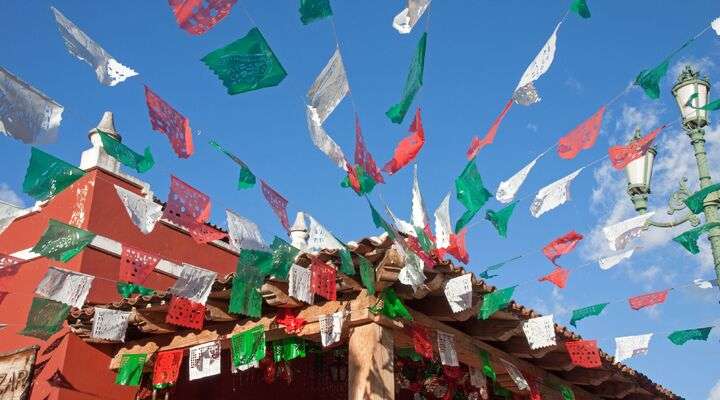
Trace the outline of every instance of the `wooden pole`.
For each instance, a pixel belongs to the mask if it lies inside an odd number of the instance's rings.
[[[372,323],[355,327],[351,333],[349,341],[348,372],[348,400],[391,400],[395,398],[394,378],[393,349],[394,345],[393,334],[391,330],[376,323]]]

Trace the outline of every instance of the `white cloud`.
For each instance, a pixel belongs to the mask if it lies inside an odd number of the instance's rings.
[[[569,316],[571,310],[573,309],[563,304],[564,300],[564,297],[559,288],[553,287],[551,295],[551,299],[550,303],[544,298],[536,298],[532,308],[543,315],[548,315],[553,314],[556,321],[560,317]]]
[[[710,72],[714,70],[716,66],[710,57],[696,58],[691,56],[689,57],[683,57],[670,68],[668,76],[671,77],[677,77],[682,71],[686,65],[691,65],[693,69],[700,72],[701,76],[707,76]],[[674,84],[674,80],[673,82],[670,84]]]
[[[720,400],[720,380],[718,380],[715,385],[711,388],[710,392],[709,392],[707,400]]]
[[[538,132],[538,127],[537,125],[532,123],[528,123],[526,126],[527,129],[532,131],[534,132]]]
[[[672,192],[678,190],[681,179],[687,176],[689,189],[691,193],[699,188],[695,156],[688,137],[677,123],[663,130],[656,141],[657,153],[653,171],[652,192],[649,198],[649,209],[657,211],[654,220],[669,221],[675,220],[686,214],[686,209],[669,216],[666,212]],[[591,209],[597,217],[597,224],[586,237],[586,242],[581,251],[581,255],[590,261],[611,254],[602,231],[603,227],[637,215],[626,191],[626,177],[624,171],[617,171],[607,162],[594,170],[595,185],[591,197]],[[661,124],[667,117],[661,118],[663,111],[661,107],[644,100],[642,108],[624,105],[620,117],[615,123],[616,136],[624,137],[621,141],[626,142],[635,127],[640,127],[645,133]],[[674,244],[670,242],[672,238],[691,226],[687,223],[673,229],[651,228],[633,243],[641,247],[640,253],[663,246],[668,248]],[[717,181],[720,176],[720,125],[712,125],[706,129],[706,148],[711,168],[711,175]],[[690,259],[693,264],[686,268],[686,272],[694,277],[706,277],[712,273],[713,261],[706,238],[704,237],[698,242],[702,250],[700,255]],[[650,284],[656,279],[646,270],[643,275],[646,279],[641,283]],[[662,280],[666,281],[672,277],[665,276]],[[692,265],[696,265],[696,269],[692,271]],[[631,273],[639,274],[638,270]]]
[[[24,203],[22,199],[5,183],[0,183],[0,201],[12,204],[20,207],[24,207]]]

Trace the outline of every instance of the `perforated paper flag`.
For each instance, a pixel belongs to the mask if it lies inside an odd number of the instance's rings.
[[[421,109],[418,107],[413,121],[409,129],[410,134],[402,139],[398,144],[394,151],[393,158],[384,165],[383,170],[392,175],[408,164],[417,157],[425,142],[425,134],[421,119]]]
[[[104,151],[124,165],[135,170],[139,173],[147,172],[154,164],[154,160],[150,151],[150,147],[146,147],[143,155],[137,153],[110,135],[104,132],[98,130],[97,132],[101,139]]]
[[[35,377],[37,377],[42,369],[43,363],[47,363],[47,360],[40,362],[36,364],[38,350],[38,346],[27,346],[13,349],[0,355],[0,371],[2,371],[3,381],[2,391],[3,395],[3,400],[25,400],[29,399]]]
[[[697,288],[702,289],[710,289],[719,285],[717,280],[710,281],[710,280],[699,279],[695,279],[694,278],[693,283]]]
[[[243,249],[258,250],[266,249],[266,245],[264,241],[257,225],[251,221],[230,210],[226,210],[227,222],[231,245],[238,251]]]
[[[629,242],[632,239],[640,235],[640,234],[644,229],[647,221],[656,213],[653,211],[633,217],[603,228],[603,232],[608,242],[609,248],[614,251],[623,250]]]
[[[221,346],[219,341],[201,344],[189,348],[189,358],[188,362],[189,370],[189,375],[188,379],[191,381],[221,374]]]
[[[307,104],[313,119],[321,126],[328,117],[349,92],[349,85],[339,48],[336,49],[329,61],[320,73],[307,93]]]
[[[15,275],[19,270],[20,265],[26,260],[0,253],[0,279],[11,276]]]
[[[312,279],[312,273],[310,269],[301,267],[295,264],[291,266],[289,274],[289,288],[288,293],[290,296],[309,304],[313,304],[313,295],[311,283]]]
[[[462,216],[455,224],[455,232],[461,231],[493,195],[484,187],[482,179],[479,173],[474,158],[467,163],[461,175],[455,179],[455,185],[457,198],[459,202],[465,206],[466,210]]]
[[[512,298],[516,286],[506,288],[497,290],[483,295],[482,304],[478,315],[479,319],[486,320],[496,312],[508,305]]]
[[[177,382],[183,357],[184,349],[179,349],[175,350],[171,350],[158,352],[154,363],[152,384],[155,385],[172,384]]]
[[[330,4],[330,0],[300,0],[300,6],[299,10],[301,15],[301,20],[304,25],[306,25],[312,22],[332,16],[332,10]]]
[[[265,264],[272,265],[272,258],[271,254],[265,252],[250,250],[242,250],[239,258],[233,283],[229,307],[230,312],[247,315],[253,317],[259,317],[262,310],[262,298],[260,291],[265,275],[261,270]]]
[[[633,297],[629,298],[628,301],[632,309],[637,310],[654,305],[663,303],[666,299],[670,289],[666,289],[666,290],[655,292]]]
[[[217,277],[217,273],[213,271],[183,263],[180,275],[173,285],[169,290],[170,293],[190,300],[196,303],[205,304],[210,293],[213,285]]]
[[[145,94],[151,125],[153,130],[163,133],[167,136],[176,154],[181,158],[188,158],[193,154],[194,150],[192,139],[192,132],[190,126],[189,119],[181,114],[152,91],[149,87],[145,86]]]
[[[596,316],[600,314],[609,303],[601,303],[585,307],[578,309],[573,310],[570,322],[571,325],[576,327],[576,322],[582,319],[586,318],[590,316]]]
[[[57,133],[62,117],[63,107],[43,93],[20,79],[0,66],[0,134],[10,136],[27,144],[40,144],[54,142],[57,138]]]
[[[495,197],[500,203],[508,203],[512,201],[534,166],[541,156],[543,155],[541,154],[507,180],[500,183],[496,192]]]
[[[651,99],[658,99],[660,95],[659,81],[666,75],[669,65],[670,58],[667,58],[657,66],[651,69],[647,69],[640,72],[636,78],[634,83],[642,88],[647,96]],[[689,43],[687,42],[681,47],[684,47]]]
[[[498,115],[490,128],[481,140],[477,135],[473,137],[471,144],[467,152],[467,156],[468,160],[472,160],[482,148],[489,144],[493,143],[495,136],[500,125],[505,116],[510,109],[514,101],[511,98],[507,103],[499,115]]]
[[[132,312],[126,311],[95,307],[94,311],[91,337],[116,342],[124,342],[125,336],[129,321]]]
[[[22,208],[0,201],[0,234],[2,234],[5,229],[10,226],[15,219],[24,213],[24,211]]]
[[[670,341],[676,345],[681,345],[685,344],[688,340],[695,340],[706,341],[713,327],[707,327],[703,328],[699,328],[686,330],[681,330],[672,332],[668,337]]]
[[[638,140],[633,140],[627,145],[615,145],[609,148],[608,153],[613,167],[617,170],[622,170],[631,162],[645,155],[652,145],[654,140],[658,134],[666,126],[663,126],[654,130]]]
[[[123,244],[120,260],[119,276],[119,280],[131,283],[142,284],[156,267],[160,260],[159,256],[155,255],[133,247]]]
[[[402,93],[400,102],[392,106],[386,113],[389,119],[394,123],[400,124],[410,107],[415,96],[420,89],[423,83],[424,64],[425,58],[427,38],[427,31],[421,37],[418,43],[415,55],[411,63],[407,76],[404,88]]]
[[[433,359],[433,347],[428,330],[426,327],[416,324],[412,324],[408,327],[413,343],[413,347],[416,352],[423,357],[427,359]]]
[[[523,323],[523,331],[527,339],[529,345],[532,350],[548,347],[556,345],[556,339],[553,315],[548,315],[546,316],[531,318]]]
[[[437,330],[437,339],[438,349],[440,357],[441,363],[448,366],[459,366],[457,355],[455,348],[454,340],[454,336],[450,334]]]
[[[543,47],[527,68],[521,78],[515,90],[514,98],[519,104],[528,105],[538,102],[540,98],[535,89],[533,83],[548,71],[554,59],[556,49],[557,33],[561,23],[559,23],[555,28],[552,34]]]
[[[288,217],[287,212],[287,207],[288,201],[265,182],[266,181],[261,180],[261,188],[263,195],[270,206],[279,219],[283,227],[288,231],[290,230],[290,226]]]
[[[120,63],[55,8],[51,6],[60,33],[63,39],[67,50],[74,56],[90,65],[94,70],[98,80],[101,84],[109,86],[114,86],[130,77],[138,75],[135,71],[127,67]]]
[[[92,284],[94,276],[55,267],[50,267],[44,277],[38,285],[35,291],[36,295],[43,298],[63,303],[76,308],[81,308],[84,304]]]
[[[243,37],[231,43],[208,54],[201,59],[218,77],[228,90],[228,94],[233,95],[278,85],[288,75],[258,28],[254,27]]]
[[[318,317],[319,327],[320,325],[321,343],[324,348],[340,341],[342,334],[343,325],[345,314],[342,310],[335,313],[327,315],[322,315]]]
[[[224,154],[239,166],[240,170],[238,178],[237,187],[239,189],[246,189],[255,186],[256,182],[256,176],[252,172],[247,164],[234,154],[224,148],[215,141],[210,139],[209,143],[212,147]]]
[[[291,337],[272,342],[273,354],[273,358],[276,363],[283,361],[290,361],[297,358],[302,358],[306,356],[307,350],[307,343],[302,338],[296,337]]]
[[[575,128],[570,132],[561,138],[558,143],[557,150],[559,156],[564,159],[573,159],[582,150],[591,148],[594,144],[600,131],[606,107],[602,106],[595,114]]]
[[[28,315],[26,325],[23,330],[19,332],[21,335],[39,338],[43,340],[47,340],[54,334],[60,330],[68,316],[71,306],[57,301],[39,297],[34,297]]]
[[[188,299],[176,296],[172,296],[168,309],[165,321],[166,323],[198,330],[203,328],[205,313],[205,307],[203,304],[194,302]]]
[[[508,361],[503,359],[500,360],[504,365],[508,373],[513,381],[516,385],[519,390],[529,390],[529,385],[523,374],[519,371],[517,367]]]
[[[359,263],[359,267],[361,279],[363,285],[367,290],[370,295],[375,295],[375,270],[373,265],[364,257],[358,254]]]
[[[719,37],[720,35],[720,17],[715,19],[711,22],[711,26],[712,28]]]
[[[189,33],[195,35],[200,35],[205,33],[229,14],[237,0],[169,0],[169,4],[173,11],[178,25]]]
[[[393,319],[401,317],[409,321],[413,320],[412,316],[392,287],[385,288],[381,295],[382,308],[378,309],[375,307],[371,307],[370,311],[374,313],[381,313],[389,318]]]
[[[407,7],[395,16],[393,20],[393,27],[401,34],[409,34],[430,4],[431,0],[407,0]]]
[[[260,292],[262,281],[262,274],[256,268],[248,267],[233,278],[233,284],[229,306],[229,311],[232,313],[241,314],[258,319],[262,313],[262,296]]]
[[[704,232],[708,232],[714,228],[720,227],[720,222],[711,222],[688,230],[677,236],[672,239],[681,245],[692,254],[698,254],[700,251],[700,249],[697,242],[699,238]]]
[[[511,217],[515,207],[519,203],[516,201],[499,210],[500,211],[488,210],[486,213],[486,220],[490,221],[497,231],[500,236],[504,238],[507,237],[507,229],[510,217]]]
[[[398,279],[401,283],[412,287],[414,291],[416,291],[423,286],[426,279],[423,270],[424,263],[414,252],[408,251],[404,251],[404,260],[405,260],[403,268],[399,271]]]
[[[123,354],[121,358],[120,365],[116,378],[115,383],[119,385],[132,386],[139,386],[142,379],[144,365],[147,359],[147,354]]]
[[[566,286],[567,282],[570,272],[570,270],[560,267],[556,267],[552,272],[538,279],[538,281],[546,281],[550,282],[554,284],[559,288],[563,288]]]
[[[163,213],[161,204],[157,204],[152,200],[136,194],[115,184],[116,193],[123,204],[128,215],[137,228],[144,234],[152,232],[156,224],[161,218]]]
[[[350,168],[346,167],[347,162],[344,154],[340,146],[330,137],[321,124],[315,117],[312,107],[308,106],[306,108],[306,117],[308,128],[312,142],[316,147],[326,155],[340,168],[349,170],[349,172],[353,172],[351,166]]]
[[[630,249],[630,250],[617,254],[605,257],[598,260],[598,263],[601,269],[607,270],[615,266],[624,260],[629,258],[634,254],[635,249]]]
[[[578,340],[576,341],[571,341],[565,342],[565,346],[573,364],[586,368],[600,368],[602,365],[596,340]]]
[[[637,355],[642,355],[646,354],[649,348],[649,344],[653,334],[648,334],[632,336],[618,337],[615,338],[616,349],[615,354],[615,362],[620,362]]]
[[[530,207],[530,211],[533,216],[538,218],[543,214],[567,202],[570,198],[570,186],[573,180],[579,175],[583,168],[580,168],[574,172],[540,189],[536,195]]]
[[[583,235],[579,234],[573,230],[547,244],[543,249],[543,254],[554,264],[556,264],[556,260],[561,256],[570,253],[583,238]]]
[[[685,205],[695,214],[700,214],[703,210],[704,202],[709,195],[720,190],[720,184],[713,184],[699,190],[688,197],[684,201]]]
[[[445,296],[453,313],[457,313],[463,311],[472,307],[472,274],[469,273],[450,279],[446,283],[444,290]]]
[[[438,249],[447,248],[450,244],[450,236],[453,234],[449,208],[450,192],[444,198],[434,213],[435,221],[435,228],[436,246]]]
[[[465,264],[469,264],[469,256],[466,245],[466,235],[469,228],[465,227],[456,234],[452,234],[450,237],[450,245],[447,249],[447,253],[454,257],[457,260]]]
[[[168,200],[163,213],[163,217],[179,225],[189,228],[193,227],[200,223],[204,223],[209,217],[211,204],[209,196],[203,193],[176,177],[171,175],[171,186]]]
[[[38,149],[34,147],[31,150],[31,156],[30,160],[23,183],[23,192],[40,201],[45,200],[59,193],[76,181],[86,175],[84,171],[68,163]]]
[[[356,113],[355,120],[355,151],[354,155],[355,163],[363,168],[366,173],[377,183],[384,183],[384,180],[380,171],[377,166],[375,161],[372,155],[366,146],[362,132],[358,115]]]
[[[306,252],[316,253],[324,249],[344,250],[345,246],[330,233],[327,229],[311,216],[309,214],[305,214],[309,221],[308,236]]]
[[[233,335],[231,339],[232,366],[241,369],[250,365],[255,364],[264,358],[266,353],[266,338],[263,325],[258,325],[240,333]]]
[[[586,0],[573,0],[569,9],[574,12],[584,19],[590,18],[591,14]]]
[[[328,300],[332,301],[336,300],[336,269],[316,258],[312,262],[310,269],[312,273],[311,286],[312,284],[312,292]]]

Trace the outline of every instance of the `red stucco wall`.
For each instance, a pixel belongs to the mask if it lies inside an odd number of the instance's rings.
[[[34,344],[41,345],[38,361],[50,360],[37,378],[33,390],[31,400],[44,400],[49,394],[51,399],[104,399],[119,400],[132,399],[136,389],[114,385],[114,374],[107,368],[115,347],[99,348],[88,345],[71,333],[64,339],[62,345],[47,355],[41,355],[48,344],[68,330],[67,326],[47,342],[19,335],[25,323],[35,288],[51,265],[96,276],[87,303],[102,304],[119,300],[115,287],[118,274],[119,257],[91,248],[87,248],[67,263],[41,258],[23,264],[14,276],[0,277],[0,291],[10,292],[0,306],[0,322],[9,325],[0,331],[0,353]],[[213,245],[199,245],[188,235],[160,221],[152,233],[145,235],[132,223],[114,188],[114,183],[140,194],[139,189],[132,184],[101,170],[95,169],[53,198],[41,210],[18,219],[0,235],[0,253],[9,254],[31,248],[41,236],[51,218],[66,223],[74,223],[86,230],[158,255],[165,259],[179,264],[184,262],[217,271],[222,275],[235,271],[237,255]],[[164,290],[173,285],[174,278],[154,272],[145,284],[151,288]],[[57,370],[61,371],[77,391],[49,387],[46,381]]]

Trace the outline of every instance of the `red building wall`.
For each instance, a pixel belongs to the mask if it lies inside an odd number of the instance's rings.
[[[38,355],[38,363],[49,360],[36,379],[31,400],[99,399],[123,400],[134,398],[135,389],[114,384],[114,374],[107,368],[116,346],[101,348],[91,346],[72,334],[67,335],[60,346],[48,354],[42,355],[48,344],[68,331],[68,326],[46,342],[17,334],[23,329],[36,287],[51,265],[96,276],[86,303],[101,304],[120,300],[116,287],[120,257],[88,246],[84,251],[65,263],[40,257],[22,264],[17,273],[11,276],[0,277],[0,290],[9,293],[0,306],[0,323],[8,325],[0,331],[0,353],[35,344],[42,346]],[[33,247],[47,227],[49,219],[70,223],[105,237],[158,255],[177,264],[187,263],[216,271],[221,275],[235,271],[237,257],[235,253],[211,244],[198,245],[188,234],[160,221],[152,232],[146,236],[132,223],[113,185],[119,185],[140,195],[140,188],[126,180],[100,169],[93,169],[42,207],[40,211],[19,218],[0,235],[0,253],[9,254]],[[174,278],[155,271],[144,285],[159,290],[166,290],[173,284]],[[77,390],[58,389],[48,385],[47,380],[58,369]]]

